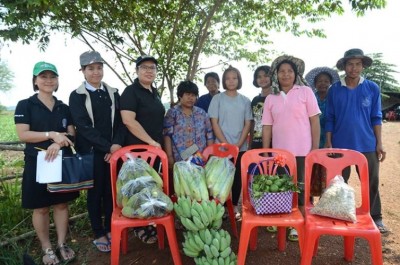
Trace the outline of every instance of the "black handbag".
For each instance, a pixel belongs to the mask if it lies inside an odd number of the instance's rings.
[[[94,164],[94,157],[93,153],[86,154],[82,154],[76,153],[75,149],[71,146],[72,151],[72,155],[64,155],[63,151],[62,166],[62,181],[57,183],[47,183],[47,190],[50,192],[72,192],[87,189],[93,188],[94,182],[94,174],[93,170]]]

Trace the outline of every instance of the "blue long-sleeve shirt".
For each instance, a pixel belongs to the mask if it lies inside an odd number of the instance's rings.
[[[325,130],[332,133],[332,147],[337,148],[345,148],[355,150],[361,152],[372,152],[376,150],[376,138],[374,132],[374,126],[382,124],[381,100],[380,89],[376,83],[361,77],[359,84],[353,89],[347,88],[344,79],[332,85],[328,92],[326,107],[326,119]]]

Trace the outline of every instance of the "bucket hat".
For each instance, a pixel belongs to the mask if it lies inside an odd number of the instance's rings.
[[[345,64],[348,59],[358,58],[362,59],[363,67],[366,68],[372,65],[373,60],[369,57],[364,55],[364,53],[361,49],[355,48],[354,48],[345,52],[343,58],[339,59],[336,65],[336,67],[340,70],[344,70],[344,68]]]
[[[295,79],[295,84],[302,86],[304,86],[308,83],[304,80],[303,76],[305,69],[305,65],[304,61],[300,59],[293,56],[287,55],[282,55],[277,58],[272,62],[271,69],[271,81],[272,93],[274,94],[278,94],[281,92],[280,91],[277,74],[277,68],[280,64],[282,62],[286,60],[293,62],[296,66],[298,74],[297,75]]]
[[[50,71],[57,75],[58,77],[58,72],[56,66],[50,63],[42,61],[40,61],[34,65],[33,74],[34,76],[38,76],[41,73],[45,71]]]
[[[80,56],[80,64],[81,66],[85,66],[96,63],[104,63],[104,61],[99,52],[95,51],[89,51],[82,53]]]
[[[338,73],[334,69],[327,67],[316,67],[311,70],[306,74],[305,78],[308,84],[312,89],[316,91],[317,89],[315,86],[315,78],[322,73],[324,73],[330,76],[332,81],[332,84],[340,80]]]

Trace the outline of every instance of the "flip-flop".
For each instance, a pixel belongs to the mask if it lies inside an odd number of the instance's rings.
[[[288,237],[287,237],[289,241],[293,242],[297,242],[298,240],[298,235],[297,230],[293,228],[289,228],[289,232]]]
[[[105,253],[107,253],[111,251],[110,247],[110,243],[108,242],[102,242],[95,240],[92,241],[92,242],[97,249],[99,251]],[[103,246],[107,246],[108,249],[105,249],[101,247]]]
[[[388,229],[383,223],[382,220],[380,220],[376,222],[375,223],[381,234],[384,234],[390,231]]]

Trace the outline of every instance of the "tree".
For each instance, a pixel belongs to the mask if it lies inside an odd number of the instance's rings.
[[[5,92],[10,90],[13,86],[13,80],[14,76],[13,72],[9,69],[7,64],[5,62],[1,61],[0,62],[0,92]],[[0,112],[5,110],[5,107],[0,103]]]
[[[13,72],[9,70],[7,63],[0,61],[0,91],[3,92],[9,91],[13,86],[13,80],[14,76]]]
[[[386,63],[382,61],[382,53],[373,53],[367,55],[373,59],[373,64],[369,67],[363,70],[363,74],[366,78],[375,82],[379,85],[383,94],[386,92],[400,92],[400,88],[398,80],[395,79],[392,74],[397,73],[394,69],[395,65],[393,64]]]
[[[22,40],[25,44],[37,39],[44,50],[50,39],[51,32],[56,31],[66,32],[83,41],[93,50],[101,46],[115,54],[115,62],[106,62],[126,85],[132,81],[131,64],[139,54],[151,54],[157,57],[160,63],[159,68],[161,85],[159,85],[161,93],[166,86],[169,90],[172,103],[174,85],[184,79],[192,79],[211,65],[208,58],[219,56],[221,64],[228,64],[230,60],[245,59],[251,63],[263,61],[267,62],[274,51],[268,49],[267,45],[271,44],[268,33],[273,30],[291,32],[295,35],[325,36],[323,31],[315,28],[307,29],[302,28],[301,23],[305,21],[316,23],[335,13],[340,14],[344,13],[343,1],[337,0],[288,0],[274,1],[252,0],[173,0],[159,1],[137,0],[98,0],[94,1],[74,0],[76,1],[60,0],[55,5],[53,1],[41,0],[19,1],[0,0],[0,20],[3,24],[0,33],[0,38],[13,41]],[[382,8],[386,5],[386,0],[371,0],[365,1],[349,0],[352,10],[362,16],[367,9]],[[122,71],[116,70],[118,64]]]

